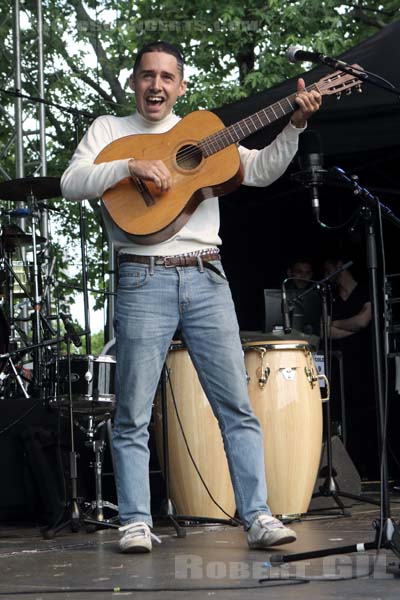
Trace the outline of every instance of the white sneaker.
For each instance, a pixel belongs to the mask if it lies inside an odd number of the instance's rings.
[[[133,522],[118,528],[122,535],[119,541],[119,548],[122,553],[140,553],[151,552],[152,548],[152,538],[161,544],[161,540],[151,532],[149,526],[143,522]]]
[[[257,548],[264,549],[272,546],[294,542],[297,538],[296,533],[292,530],[284,526],[282,522],[266,513],[260,515],[254,522],[247,533],[248,544],[250,548]]]

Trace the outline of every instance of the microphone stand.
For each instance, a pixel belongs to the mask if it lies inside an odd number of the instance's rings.
[[[340,169],[336,169],[336,174],[342,181],[344,185],[351,188],[354,194],[363,200],[363,204],[360,208],[360,214],[365,222],[367,257],[367,263],[372,310],[373,352],[373,367],[377,412],[378,438],[380,442],[381,487],[380,519],[374,521],[373,525],[376,531],[375,540],[342,546],[328,548],[302,553],[279,555],[271,555],[270,560],[272,564],[285,563],[327,556],[375,550],[382,548],[389,549],[398,557],[400,557],[400,535],[399,526],[391,520],[387,473],[387,454],[385,429],[386,421],[386,414],[383,373],[382,344],[381,339],[379,289],[377,276],[378,264],[376,245],[375,220],[375,212],[378,207],[384,216],[400,229],[400,219],[394,215],[390,209],[383,204],[365,188],[361,187],[357,182]]]

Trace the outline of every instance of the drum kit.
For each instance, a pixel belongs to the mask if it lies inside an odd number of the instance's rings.
[[[86,434],[86,445],[93,449],[96,498],[86,515],[86,522],[97,524],[105,521],[103,510],[105,506],[117,512],[117,507],[111,503],[103,501],[101,491],[103,454],[105,447],[105,431],[110,436],[112,415],[115,407],[114,383],[115,359],[111,356],[89,356],[71,354],[71,342],[77,347],[81,345],[80,338],[74,327],[69,315],[62,313],[52,314],[52,307],[55,303],[53,273],[56,261],[50,242],[37,232],[41,224],[44,210],[57,210],[42,201],[61,196],[59,177],[30,177],[0,183],[0,199],[6,202],[7,209],[1,210],[0,265],[0,396],[5,399],[35,398],[40,400],[47,409],[55,411],[70,422],[71,452],[70,463],[73,512],[78,513],[76,493],[76,455],[73,438],[73,427],[78,427]],[[78,523],[74,521],[73,526],[78,527]]]

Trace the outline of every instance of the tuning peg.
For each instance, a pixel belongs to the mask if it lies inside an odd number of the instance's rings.
[[[336,93],[336,99],[339,100],[341,99],[341,92],[337,92],[339,93]]]
[[[356,86],[356,89],[358,93],[362,93],[363,91],[361,85],[357,85],[359,86]]]
[[[353,90],[350,89],[346,90],[346,95],[351,95],[352,91]]]

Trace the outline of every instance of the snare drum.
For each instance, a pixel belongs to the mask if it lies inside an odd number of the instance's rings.
[[[113,356],[106,355],[97,357],[92,355],[84,356],[72,355],[71,360],[71,383],[73,411],[77,413],[90,414],[107,412],[115,408],[115,372],[116,362]],[[55,398],[61,407],[69,407],[69,373],[67,357],[62,357],[53,363],[52,369],[55,382]]]
[[[218,423],[200,383],[192,362],[186,349],[180,343],[172,345],[167,357],[167,364],[169,381],[166,382],[170,494],[178,514],[183,515],[213,518],[229,518],[214,503],[209,496],[191,460],[183,436],[182,429],[195,463],[211,494],[222,508],[230,515],[235,515],[235,500],[221,434]],[[160,462],[163,465],[162,424],[162,406],[160,394],[157,395],[154,415],[157,449]],[[172,396],[171,387],[173,391],[182,430],[179,423]]]
[[[291,340],[290,343],[283,341],[268,342],[258,341],[244,344],[245,361],[249,384],[249,394],[253,409],[260,422],[264,437],[264,450],[268,491],[268,503],[274,515],[293,515],[307,512],[317,476],[320,461],[322,445],[322,405],[318,374],[308,343]]]

